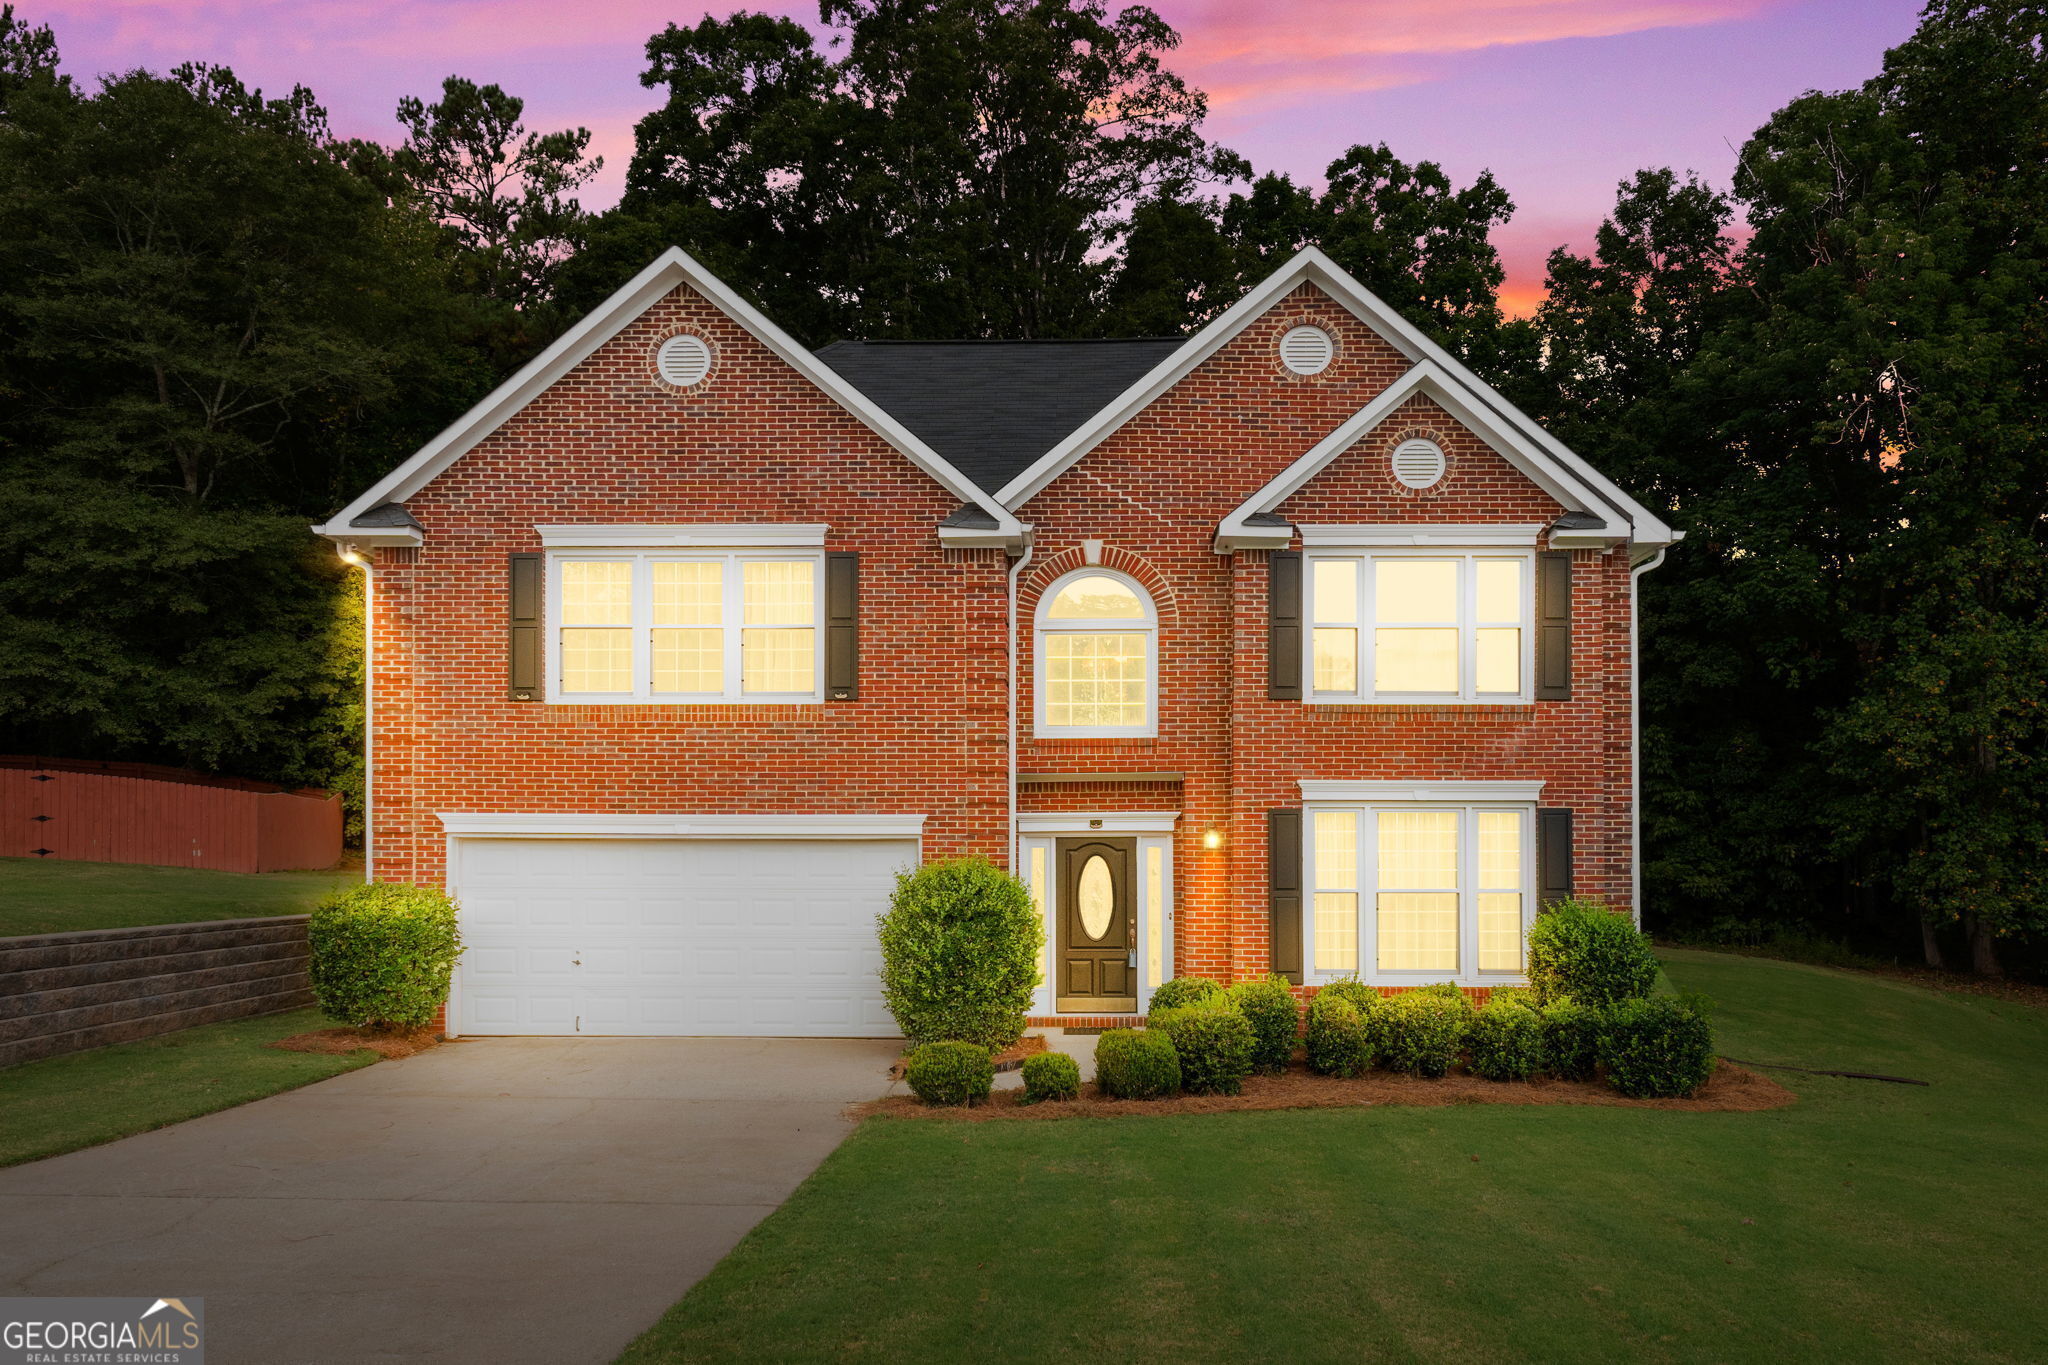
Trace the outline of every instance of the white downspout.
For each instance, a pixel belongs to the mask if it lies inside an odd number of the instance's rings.
[[[373,817],[374,729],[374,573],[370,558],[351,544],[343,544],[339,556],[347,563],[361,570],[364,576],[363,638],[364,660],[363,814],[364,832],[364,879],[366,883],[374,881]]]
[[[1640,702],[1638,628],[1638,599],[1641,576],[1659,566],[1664,560],[1668,547],[1660,547],[1649,559],[1631,567],[1631,587],[1629,609],[1631,762],[1631,908],[1634,922],[1640,928],[1642,920],[1642,859],[1640,793],[1641,789],[1640,758]]]
[[[1009,870],[1012,876],[1021,876],[1019,857],[1020,845],[1017,830],[1019,791],[1017,726],[1018,682],[1017,610],[1021,574],[1035,555],[1029,527],[1025,529],[1024,551],[1009,570],[1007,611],[1008,631],[1006,650],[1008,668],[1006,717],[1008,726],[1007,745],[1007,836]]]

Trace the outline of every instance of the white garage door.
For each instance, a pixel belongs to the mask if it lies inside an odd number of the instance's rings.
[[[456,1029],[463,1034],[894,1037],[899,1031],[880,999],[875,918],[886,906],[896,871],[917,863],[914,840],[506,839],[460,840],[454,871],[465,947],[458,969]]]

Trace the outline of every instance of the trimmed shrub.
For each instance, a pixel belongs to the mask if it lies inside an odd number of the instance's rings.
[[[1716,1062],[1706,1000],[1695,996],[1623,1000],[1602,1013],[1598,1027],[1598,1059],[1606,1071],[1608,1082],[1622,1094],[1639,1098],[1690,1097],[1710,1078]]]
[[[1596,1070],[1600,1013],[1566,997],[1562,997],[1552,1001],[1541,1010],[1543,1020],[1545,1068],[1553,1075],[1566,1080],[1588,1080],[1594,1077]]]
[[[1170,1039],[1162,1031],[1118,1029],[1100,1035],[1095,1054],[1097,1083],[1108,1096],[1129,1099],[1154,1099],[1172,1096],[1180,1091],[1182,1078],[1180,1057]]]
[[[308,925],[311,986],[320,1008],[329,1016],[358,1027],[393,1028],[427,1026],[447,996],[453,964],[461,952],[454,902],[442,891],[393,883],[371,883],[332,893],[311,910]]]
[[[1647,997],[1657,981],[1659,966],[1648,939],[1625,914],[1616,914],[1599,902],[1572,898],[1550,904],[1530,928],[1528,940],[1528,976],[1543,1002],[1565,995],[1597,1010],[1622,1000]]]
[[[991,1052],[986,1047],[962,1041],[940,1041],[921,1045],[913,1050],[906,1068],[905,1077],[913,1092],[928,1106],[966,1106],[987,1102],[993,1087],[994,1071]]]
[[[1364,1016],[1370,1016],[1378,1010],[1384,999],[1377,988],[1353,976],[1334,980],[1321,987],[1315,998],[1330,996],[1348,999]]]
[[[1467,1032],[1468,1064],[1471,1072],[1491,1081],[1525,1081],[1543,1065],[1543,1020],[1533,1011],[1512,997],[1504,999],[1496,998],[1472,1017]]]
[[[1251,1023],[1220,996],[1193,1007],[1153,1013],[1147,1030],[1165,1033],[1179,1058],[1182,1087],[1192,1094],[1241,1094],[1243,1078],[1252,1072],[1256,1039]]]
[[[1063,1053],[1048,1051],[1027,1057],[1022,1066],[1023,1089],[1026,1103],[1071,1100],[1078,1097],[1081,1083],[1079,1067],[1074,1058]]]
[[[964,1041],[999,1051],[1019,1039],[1040,973],[1043,927],[1025,884],[980,857],[936,861],[899,875],[890,910],[878,918],[884,1000],[905,1036],[915,1042]]]
[[[1540,1000],[1535,990],[1531,987],[1504,987],[1491,987],[1488,998],[1488,1004],[1500,1002],[1504,1000],[1513,1002],[1532,1010],[1540,1011]]]
[[[1309,1002],[1305,1048],[1309,1066],[1319,1073],[1350,1078],[1370,1070],[1377,1060],[1381,1042],[1379,998],[1375,992],[1370,1015],[1358,1007],[1356,994],[1324,988]]]
[[[1404,992],[1386,999],[1383,1010],[1386,1032],[1384,1061],[1391,1069],[1433,1079],[1443,1077],[1459,1057],[1473,1011],[1462,991],[1452,996],[1432,987]]]
[[[1289,984],[1284,977],[1270,975],[1264,978],[1235,984],[1225,992],[1227,999],[1250,1024],[1254,1037],[1252,1061],[1255,1070],[1269,1075],[1284,1072],[1292,1057],[1300,1029],[1300,1012]]]
[[[1151,1013],[1184,1008],[1204,1002],[1223,993],[1224,988],[1215,981],[1198,977],[1179,977],[1162,984],[1155,989],[1148,1008]]]

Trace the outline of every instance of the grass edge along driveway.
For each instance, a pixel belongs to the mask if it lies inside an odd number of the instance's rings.
[[[689,1360],[1370,1361],[2020,1361],[2038,1357],[2048,1320],[2033,1263],[2048,1205],[2048,1014],[2024,1005],[1932,991],[1871,976],[1704,952],[1664,952],[1674,984],[1714,996],[1721,1050],[1743,1058],[1930,1078],[1929,1089],[1777,1072],[1802,1102],[1764,1114],[1695,1114],[1609,1108],[1488,1106],[1339,1110],[975,1125],[871,1120],[620,1360],[628,1365]]]
[[[377,1059],[367,1048],[345,1056],[285,1052],[263,1046],[268,1042],[333,1023],[314,1009],[199,1026],[162,1036],[35,1061],[0,1070],[0,1167],[74,1151],[229,1108],[359,1068]]]

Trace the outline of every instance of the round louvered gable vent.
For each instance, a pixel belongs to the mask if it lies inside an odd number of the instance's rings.
[[[657,367],[659,375],[665,382],[678,387],[691,387],[703,380],[711,367],[712,357],[708,345],[702,338],[691,335],[679,335],[664,341],[657,352]]]
[[[1334,356],[1334,343],[1329,334],[1319,327],[1303,325],[1293,328],[1284,334],[1280,343],[1280,353],[1283,364],[1292,372],[1303,375],[1315,375],[1327,368]]]
[[[1401,443],[1393,452],[1392,461],[1395,477],[1404,485],[1413,489],[1425,489],[1437,483],[1444,475],[1446,468],[1446,457],[1441,448],[1434,442],[1422,439],[1412,439]]]

